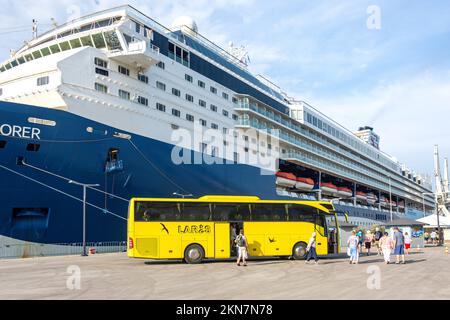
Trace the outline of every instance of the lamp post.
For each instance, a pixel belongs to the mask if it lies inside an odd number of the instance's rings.
[[[445,194],[450,194],[450,192],[446,192],[446,193],[422,193],[423,199],[423,206],[425,209],[425,203],[424,196],[427,195],[434,195],[435,198],[436,212],[437,223],[438,233],[439,238],[438,245],[442,245],[442,238],[439,218],[439,210],[438,195],[441,194],[442,194],[442,197]]]
[[[185,194],[180,194],[176,192],[173,192],[173,195],[182,197],[184,199],[186,197],[191,197],[194,195],[190,194],[184,195]]]
[[[82,187],[83,189],[83,241],[83,249],[82,256],[88,256],[86,249],[86,192],[87,194],[86,189],[89,187],[97,187],[101,185],[97,184],[87,184],[81,183],[71,180],[67,183],[72,184],[74,184]]]
[[[390,219],[391,223],[393,221],[392,204],[392,198],[391,181],[391,176],[389,176],[389,195],[390,211]]]

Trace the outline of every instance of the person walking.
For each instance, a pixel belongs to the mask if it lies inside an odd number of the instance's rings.
[[[377,250],[377,256],[382,254],[381,249],[379,242],[382,237],[383,237],[383,233],[381,232],[379,227],[376,227],[376,232],[375,230],[374,238],[375,246]]]
[[[358,238],[359,244],[358,249],[359,247],[359,252],[360,254],[362,250],[363,238],[363,231],[360,229],[356,234],[356,235]],[[358,256],[359,258],[359,255]]]
[[[394,227],[394,234],[393,238],[394,242],[394,255],[396,255],[396,264],[400,264],[400,256],[402,259],[402,264],[405,264],[404,245],[405,244],[404,237],[403,233],[400,231],[398,227]]]
[[[356,231],[353,230],[352,233],[347,242],[348,247],[350,250],[350,258],[349,263],[352,264],[356,264],[358,263],[359,249],[360,245],[359,244],[359,239],[356,235]]]
[[[410,255],[409,254],[409,253],[411,246],[411,236],[407,233],[409,232],[405,232],[404,238],[405,244],[405,248],[406,254]]]
[[[315,260],[315,264],[318,264],[318,259],[316,249],[316,234],[317,233],[313,232],[309,240],[309,241],[306,251],[307,249],[307,257],[305,263],[308,263],[312,258]]]
[[[241,228],[239,235],[237,235],[236,240],[236,244],[238,248],[238,253],[237,266],[240,266],[240,262],[242,258],[243,266],[247,266],[246,260],[248,257],[248,244],[247,239],[244,234],[244,230],[242,229]]]
[[[368,257],[370,254],[371,245],[373,240],[373,235],[372,235],[370,230],[369,229],[366,233],[364,240],[365,246],[367,252],[366,253]]]
[[[430,234],[431,241],[433,245],[436,244],[437,233],[434,229]]]
[[[388,233],[386,231],[379,242],[380,248],[381,248],[385,263],[388,264],[390,263],[390,258],[391,252],[394,247],[392,239],[390,238]]]

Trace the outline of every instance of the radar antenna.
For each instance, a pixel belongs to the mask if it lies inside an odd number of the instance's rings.
[[[229,45],[229,53],[247,67],[250,62],[251,62],[247,48],[243,45],[242,45],[239,47],[234,46],[233,42],[230,42]]]

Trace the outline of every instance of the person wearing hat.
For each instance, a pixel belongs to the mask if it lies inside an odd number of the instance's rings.
[[[383,233],[381,232],[379,227],[376,227],[376,230],[374,236],[375,244],[377,251],[377,255],[381,255],[382,252],[380,244],[380,240],[383,236]]]
[[[307,263],[312,259],[310,258],[314,258],[315,262],[315,264],[318,264],[318,259],[316,249],[316,234],[317,233],[313,232],[310,239],[306,250],[307,250],[307,257],[305,263]]]

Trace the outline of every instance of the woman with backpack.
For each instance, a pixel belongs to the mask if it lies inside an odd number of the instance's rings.
[[[247,266],[246,260],[248,257],[248,243],[246,238],[244,234],[244,230],[242,229],[241,228],[239,235],[238,234],[235,241],[238,248],[238,253],[237,266],[240,266],[240,262],[242,258],[243,266]]]

